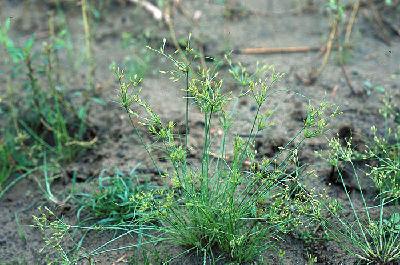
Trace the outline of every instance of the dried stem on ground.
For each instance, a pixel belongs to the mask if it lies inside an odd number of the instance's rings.
[[[344,65],[345,64],[341,64],[341,69],[344,76],[347,84],[351,91],[352,96],[357,94],[355,90],[353,85]]]
[[[248,54],[246,55],[255,54],[267,54],[288,53],[298,53],[315,52],[322,51],[324,50],[323,46],[322,48],[317,46],[294,46],[292,47],[265,47],[249,48],[245,48],[234,51],[234,53],[241,54]]]
[[[360,7],[360,0],[357,0],[353,5],[353,6],[349,21],[346,28],[345,39],[345,44],[346,46],[350,44],[350,38],[354,24],[356,20],[358,11]]]
[[[153,18],[158,21],[162,21],[164,17],[163,14],[163,13],[158,7],[154,5],[150,2],[142,0],[128,0],[131,2],[137,4],[141,6],[148,12],[151,14],[152,14]]]

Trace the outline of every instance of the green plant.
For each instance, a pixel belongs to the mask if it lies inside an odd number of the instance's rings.
[[[82,0],[81,6],[83,22],[83,26],[85,39],[85,56],[88,63],[88,86],[89,90],[94,91],[95,87],[94,81],[95,75],[95,60],[93,56],[92,37],[91,29],[90,24],[89,9],[91,9],[87,0]]]
[[[27,176],[23,174],[31,169],[35,168],[35,161],[31,160],[32,155],[30,152],[35,150],[26,147],[20,143],[24,140],[23,136],[18,136],[16,137],[7,132],[2,136],[5,138],[0,138],[0,198],[2,197],[3,191],[9,188],[7,184],[7,181],[13,174],[18,173],[17,179],[19,179],[23,176]]]
[[[73,188],[70,194],[62,202],[52,193],[50,179],[57,168],[50,168],[44,160],[43,170],[45,181],[45,186],[40,185],[47,199],[57,205],[65,205],[66,201],[73,201],[79,208],[77,212],[77,223],[73,226],[70,221],[61,218],[48,208],[43,209],[39,208],[39,214],[33,216],[34,224],[43,234],[44,246],[41,250],[45,252],[48,264],[79,264],[85,260],[92,263],[94,256],[113,251],[133,248],[144,253],[146,244],[155,244],[160,240],[147,232],[156,230],[152,222],[156,222],[153,202],[156,197],[162,196],[162,192],[153,193],[148,185],[140,184],[134,169],[127,175],[117,170],[113,176],[105,176],[105,172],[100,173],[98,185],[95,191],[76,193]],[[113,236],[108,238],[109,240],[90,250],[86,249],[86,237],[89,232],[101,233],[105,231],[112,232]],[[112,244],[125,237],[135,238],[135,242],[115,249]]]
[[[383,100],[384,106],[379,110],[386,122],[384,134],[382,137],[374,125],[371,129],[373,136],[373,140],[366,152],[366,157],[373,161],[369,163],[370,171],[369,175],[372,179],[382,196],[388,199],[393,199],[395,200],[400,198],[400,112],[394,105],[388,97]],[[388,125],[392,123],[392,127]]]
[[[68,25],[68,21],[63,9],[62,4],[60,0],[55,0],[56,10],[53,17],[53,13],[52,12],[49,21],[49,31],[51,35],[52,41],[54,43],[56,55],[59,50],[65,49],[67,54],[68,70],[69,68],[74,76],[76,73],[76,65],[82,63],[74,55],[74,47],[71,34],[70,29]],[[61,74],[57,80],[64,78]],[[59,31],[55,30],[59,28]]]
[[[132,118],[139,119],[156,142],[160,143],[163,152],[171,166],[166,176],[174,188],[165,192],[163,199],[153,202],[163,226],[161,229],[173,243],[185,246],[190,250],[196,249],[204,254],[204,258],[213,256],[213,252],[220,251],[228,258],[240,262],[250,261],[260,256],[263,251],[272,247],[275,240],[283,233],[291,231],[303,223],[304,219],[298,216],[308,214],[313,210],[309,195],[298,183],[299,169],[295,163],[298,149],[305,139],[317,136],[324,132],[327,122],[325,115],[329,108],[329,104],[321,104],[318,108],[310,107],[304,126],[273,159],[257,160],[254,146],[255,136],[269,125],[272,113],[264,107],[270,96],[277,92],[274,87],[283,76],[271,66],[257,66],[256,74],[250,74],[242,65],[235,65],[228,59],[233,77],[243,87],[240,97],[250,95],[257,107],[250,131],[247,138],[235,137],[231,138],[230,130],[234,121],[235,113],[226,110],[236,97],[232,94],[223,94],[223,81],[214,69],[199,68],[193,71],[187,55],[193,54],[189,44],[181,60],[165,52],[165,39],[163,46],[157,50],[150,48],[171,62],[174,68],[162,73],[169,73],[172,80],[178,81],[183,77],[186,81],[186,113],[188,113],[189,101],[193,101],[204,117],[203,147],[199,166],[190,165],[187,160],[189,131],[188,127],[188,115],[186,115],[186,134],[183,140],[176,136],[174,122],[164,122],[161,118],[140,95],[140,84],[142,79],[137,76],[126,78],[124,71],[115,67],[115,71],[120,87],[120,102],[132,122],[134,130],[150,157],[154,167],[160,171],[150,148],[145,142]],[[211,134],[211,129],[216,126],[220,126],[223,132],[221,140]],[[227,156],[230,139],[233,146],[233,154]],[[215,148],[218,156],[213,155]]]
[[[67,265],[76,264],[79,256],[78,252],[80,247],[81,246],[77,246],[73,251],[68,251],[65,244],[74,240],[70,236],[69,232],[73,226],[67,224],[63,219],[57,218],[55,214],[50,209],[46,208],[45,209],[39,208],[39,213],[37,216],[33,216],[34,225],[44,234],[44,240],[45,246],[40,250],[41,252],[48,248],[49,253],[46,253],[46,259],[48,264],[60,264]]]
[[[398,109],[393,106],[390,97],[385,97],[383,101],[384,106],[379,110],[385,122],[383,127],[378,130],[378,129],[375,125],[371,127],[371,136],[365,137],[366,147],[365,152],[360,152],[353,150],[351,158],[355,161],[358,160],[364,161],[370,170],[366,173],[373,181],[381,196],[389,200],[393,200],[395,201],[400,198],[400,118],[400,113]]]
[[[381,137],[377,135],[377,131],[375,127],[371,127],[374,134],[373,146],[367,151],[367,157],[377,162],[370,165],[370,171],[369,175],[384,198],[400,199],[400,140],[399,136],[400,132],[400,126],[397,132],[388,131],[387,137]],[[394,143],[388,143],[392,135],[393,137]]]
[[[17,44],[9,37],[10,23],[10,18],[1,26],[0,35],[0,42],[9,56],[4,59],[12,62],[8,79],[8,89],[4,99],[6,104],[4,113],[7,113],[5,121],[8,126],[1,129],[2,137],[2,155],[5,162],[3,173],[9,176],[17,172],[23,172],[36,167],[39,162],[43,160],[44,154],[48,152],[51,162],[70,161],[84,148],[90,146],[94,142],[87,142],[86,106],[76,109],[66,98],[65,93],[61,90],[56,77],[57,58],[55,52],[56,39],[52,38],[50,43],[44,43],[42,53],[33,53],[34,37],[29,38],[22,46]],[[24,80],[23,92],[17,92],[12,80]],[[38,57],[44,61],[44,65],[38,64],[34,61]]]
[[[365,93],[369,96],[373,95],[372,94],[372,92],[383,93],[385,93],[385,88],[381,85],[376,85],[372,84],[370,80],[365,80],[363,84],[363,86]]]
[[[13,170],[13,166],[11,161],[10,163],[10,150],[8,150],[6,145],[2,142],[0,142],[0,190],[4,189],[3,188],[2,185],[8,178],[11,174]]]
[[[82,221],[87,222],[94,219],[96,224],[103,225],[110,224],[119,225],[136,222],[139,220],[143,221],[147,219],[151,220],[152,203],[153,197],[149,192],[150,188],[149,185],[139,183],[138,177],[133,169],[128,176],[117,170],[113,176],[105,176],[103,171],[98,178],[98,186],[94,191],[79,194],[77,203],[81,206],[78,211],[78,219],[80,219],[80,212],[89,211],[89,216]]]
[[[111,251],[124,250],[135,248],[139,250],[148,244],[156,244],[159,240],[147,232],[155,229],[151,226],[147,226],[142,224],[131,223],[112,225],[102,225],[98,224],[92,225],[82,225],[78,224],[74,225],[70,224],[64,217],[60,217],[47,207],[38,207],[38,214],[33,216],[34,227],[38,229],[43,234],[44,246],[39,251],[45,254],[46,264],[55,264],[72,265],[85,263],[94,264],[94,257]],[[91,232],[99,233],[102,231],[111,231],[115,235],[110,239],[100,245],[90,249],[85,248],[86,238],[87,234]],[[136,242],[116,248],[111,245],[124,237],[129,237],[131,242],[133,237],[136,237]]]
[[[385,208],[389,202],[381,193],[378,197],[379,203],[376,205],[370,205],[365,197],[357,171],[352,159],[354,150],[353,152],[351,145],[351,140],[349,140],[346,146],[342,146],[339,140],[335,138],[329,141],[330,150],[327,159],[331,165],[335,167],[350,205],[350,217],[343,217],[342,206],[339,204],[334,204],[326,205],[326,208],[333,218],[322,219],[321,223],[333,240],[336,241],[341,248],[360,261],[366,262],[370,264],[391,264],[400,260],[400,234],[398,229],[398,208],[393,209],[392,214],[388,214]],[[360,197],[362,206],[362,210],[358,210],[355,205],[354,197],[350,197],[350,192],[346,186],[341,167],[343,163],[348,163],[353,170],[355,179],[360,193]]]
[[[341,18],[339,19],[343,19],[345,11],[345,7],[343,3],[340,2],[342,1],[336,0],[328,0],[327,3],[327,8],[336,15],[336,14]]]

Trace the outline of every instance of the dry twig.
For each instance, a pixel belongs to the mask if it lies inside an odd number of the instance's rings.
[[[150,2],[143,0],[128,0],[131,2],[137,4],[141,6],[152,15],[154,19],[158,21],[162,21],[164,17],[163,18],[163,13],[158,7],[154,5]]]
[[[241,49],[234,51],[234,52],[238,54],[249,54],[247,55],[254,54],[268,54],[287,53],[296,53],[315,52],[322,51],[325,49],[320,47],[304,46],[294,47],[296,46],[292,47],[268,47],[248,48]]]
[[[341,68],[341,69],[344,76],[347,84],[351,91],[352,96],[357,94],[355,90],[353,85],[344,65],[342,63],[341,66],[340,64]]]
[[[350,41],[350,37],[352,32],[352,29],[356,20],[358,11],[360,7],[360,0],[358,0],[354,2],[352,10],[349,21],[346,28],[345,39],[345,44],[346,46],[349,45]]]

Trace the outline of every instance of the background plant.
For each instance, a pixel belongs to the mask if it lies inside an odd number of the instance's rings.
[[[8,56],[4,59],[12,63],[7,79],[8,87],[6,95],[2,100],[6,103],[2,114],[9,114],[5,120],[7,126],[2,127],[2,156],[6,162],[1,179],[5,180],[13,173],[22,172],[39,164],[44,160],[44,152],[48,154],[51,162],[68,161],[77,155],[82,148],[90,146],[93,142],[86,142],[87,130],[86,107],[75,108],[67,99],[66,94],[61,88],[57,74],[59,72],[56,51],[59,47],[56,38],[53,36],[48,43],[44,43],[42,52],[34,52],[34,37],[30,38],[21,45],[16,44],[9,34],[11,20],[7,19],[1,27],[0,36],[0,43]],[[13,80],[24,80],[23,88],[14,86]],[[41,60],[43,64],[36,63]]]

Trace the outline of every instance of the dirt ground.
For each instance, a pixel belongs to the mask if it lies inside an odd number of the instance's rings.
[[[342,139],[351,135],[360,141],[370,133],[370,128],[373,124],[380,128],[384,125],[378,111],[384,94],[366,84],[381,86],[393,97],[396,106],[400,106],[400,37],[394,34],[390,35],[390,45],[381,40],[373,24],[361,10],[353,31],[351,57],[346,67],[356,94],[352,94],[334,54],[320,78],[313,85],[304,85],[297,76],[305,77],[313,66],[317,66],[323,60],[318,52],[264,55],[243,55],[233,54],[233,59],[251,68],[257,62],[271,64],[286,75],[280,86],[289,92],[278,93],[268,104],[277,110],[275,116],[276,125],[266,130],[257,141],[259,155],[271,155],[291,138],[302,125],[308,100],[319,102],[323,99],[338,105],[344,114],[331,121],[329,135],[339,134]],[[115,166],[124,171],[129,171],[140,163],[140,168],[144,168],[149,162],[144,151],[140,146],[122,110],[117,103],[117,85],[109,66],[113,61],[119,63],[136,51],[124,49],[121,44],[121,34],[128,31],[132,36],[143,39],[156,47],[161,45],[163,37],[170,38],[167,27],[154,19],[142,9],[132,4],[113,4],[105,9],[105,13],[94,28],[94,51],[96,63],[96,85],[105,104],[92,106],[90,119],[99,140],[96,146],[65,167],[64,176],[56,181],[52,190],[59,196],[71,187],[71,172],[76,172],[79,186],[89,185],[85,182],[94,178],[104,169],[112,171]],[[193,24],[182,13],[176,13],[174,23],[177,37],[186,37],[190,31],[195,40],[203,45],[206,56],[219,56],[225,51],[253,47],[321,46],[325,41],[329,31],[329,18],[322,1],[276,0],[242,0],[229,18],[220,0],[184,0],[181,5],[191,16],[196,12],[202,16]],[[48,204],[36,184],[34,178],[27,178],[12,188],[0,201],[0,264],[43,264],[43,254],[39,253],[43,244],[40,233],[31,227],[33,214],[37,212],[37,206]],[[184,117],[184,100],[177,102],[176,98],[182,98],[182,83],[174,83],[157,73],[166,64],[162,59],[152,58],[144,83],[143,93],[163,118],[182,124]],[[6,17],[12,17],[12,35],[19,38],[26,38],[35,32],[39,43],[45,40],[48,31],[47,12],[53,7],[42,0],[23,1],[1,0],[0,5],[0,21],[4,21]],[[350,264],[354,262],[330,242],[306,243],[293,236],[288,236],[281,247],[285,250],[285,258],[280,258],[274,253],[267,253],[265,258],[269,264],[306,264],[310,255],[317,257],[317,264]],[[315,158],[314,151],[326,148],[326,138],[319,138],[306,142],[300,153],[300,161],[314,164],[319,177],[304,179],[305,184],[320,190],[326,189],[330,195],[346,201],[342,187],[333,182],[328,165]],[[83,53],[84,41],[80,8],[73,0],[64,10],[69,24],[77,54]],[[253,102],[243,100],[239,105],[239,117],[234,132],[247,133],[253,109]],[[69,80],[72,90],[81,90],[85,87],[82,61],[76,60],[77,68],[65,72],[65,78]],[[134,251],[109,253],[96,257],[98,264],[125,264]],[[193,137],[191,144],[194,151],[199,144],[202,125],[197,111],[192,108],[190,125]],[[85,243],[85,248],[91,249],[102,244],[108,235],[91,235]],[[201,260],[193,255],[177,260],[175,264],[198,264]],[[67,209],[57,209],[58,213],[63,214],[74,221],[74,206]],[[180,250],[157,245],[158,253],[176,252]],[[366,195],[374,196],[374,189],[367,184]],[[227,82],[226,89],[235,91],[236,87]],[[0,92],[4,89],[0,84]]]

